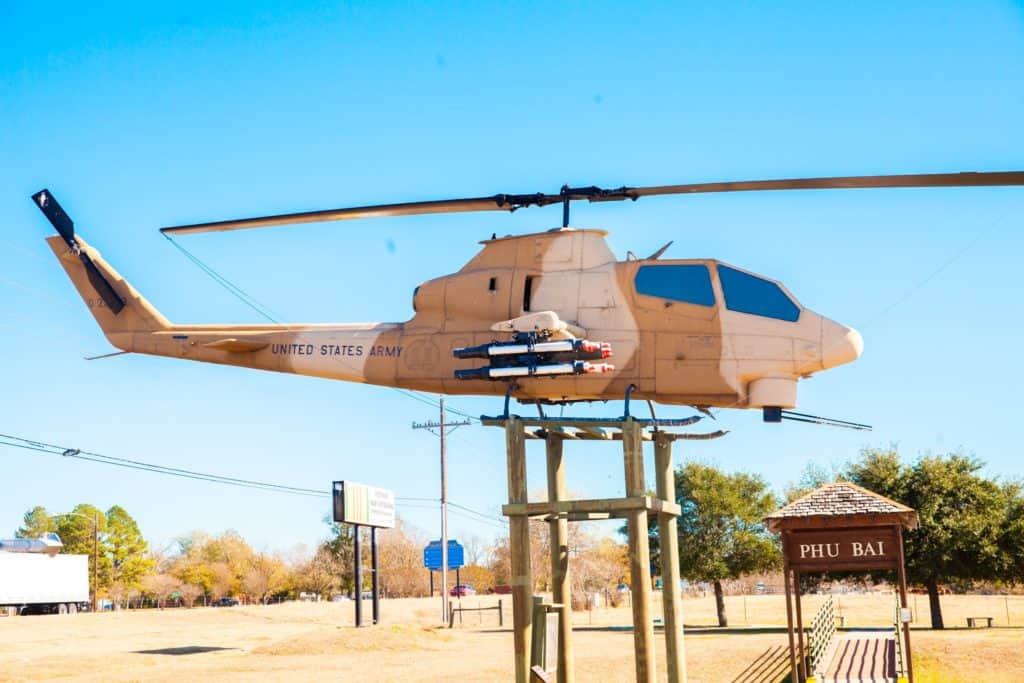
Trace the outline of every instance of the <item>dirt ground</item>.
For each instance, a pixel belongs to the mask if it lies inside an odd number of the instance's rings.
[[[23,681],[58,678],[75,681],[278,681],[315,680],[400,681],[508,681],[511,677],[511,599],[504,596],[505,627],[498,627],[496,611],[463,613],[463,623],[452,629],[439,629],[440,598],[382,601],[382,625],[357,630],[353,628],[353,603],[290,603],[266,606],[154,610],[93,614],[0,618],[0,681]],[[1024,680],[1024,598],[946,596],[942,601],[947,625],[956,627],[940,633],[926,629],[927,612],[920,613],[912,638],[917,683]],[[684,601],[687,664],[691,683],[762,679],[749,675],[752,662],[785,658],[785,610],[781,596],[728,597],[729,629],[715,629],[713,598],[689,598]],[[633,679],[632,640],[628,607],[575,614],[574,641],[578,681],[628,681]],[[886,626],[891,616],[893,595],[848,595],[838,601],[850,627]],[[995,616],[997,628],[968,630],[963,625],[967,616]],[[496,605],[496,596],[463,598],[465,607]],[[821,598],[807,596],[803,612],[810,618]],[[662,659],[664,644],[660,631],[656,636],[655,650]],[[919,595],[918,607],[925,610],[927,600]],[[664,680],[664,666],[659,666],[659,679]]]

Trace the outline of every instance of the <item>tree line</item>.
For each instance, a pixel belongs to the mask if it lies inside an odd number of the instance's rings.
[[[862,450],[857,458],[832,472],[810,465],[801,480],[778,498],[761,475],[725,471],[700,462],[686,462],[675,470],[679,521],[681,578],[713,585],[720,626],[728,625],[722,582],[781,567],[779,539],[765,530],[763,519],[780,506],[830,481],[845,479],[917,510],[920,526],[904,533],[908,582],[928,590],[933,628],[943,628],[940,593],[946,585],[964,591],[980,580],[1008,587],[1024,583],[1024,483],[983,476],[983,461],[958,453],[923,456],[907,463],[894,447]],[[273,552],[256,551],[234,530],[215,535],[198,530],[181,536],[166,551],[149,548],[135,520],[124,508],[115,505],[106,511],[84,502],[68,513],[52,514],[40,505],[26,511],[18,537],[36,537],[56,531],[64,543],[63,552],[89,556],[90,585],[93,581],[94,537],[98,537],[97,594],[125,607],[146,597],[160,605],[171,599],[187,604],[233,596],[260,602],[307,593],[326,599],[338,594],[355,595],[353,545],[354,527],[329,523],[328,537],[315,547]],[[580,523],[569,526],[570,572],[574,608],[586,607],[590,596],[630,581],[626,546]],[[420,597],[429,594],[429,577],[421,562],[428,537],[400,518],[396,528],[379,532],[380,590],[391,597]],[[489,544],[476,537],[463,539],[467,562],[460,572],[462,581],[482,592],[511,582],[508,539],[504,536]],[[535,520],[530,525],[534,590],[544,591],[550,588],[549,525]],[[650,516],[653,571],[660,566],[656,516]],[[369,542],[365,542],[363,564],[369,566]],[[371,589],[368,571],[359,592]]]
[[[93,590],[94,541],[98,550],[97,595],[119,607],[137,606],[145,601],[161,607],[171,602],[189,607],[225,598],[238,598],[253,602],[298,598],[302,594],[328,599],[337,595],[355,596],[353,542],[356,527],[325,521],[329,528],[326,540],[311,549],[301,545],[289,551],[257,552],[235,530],[217,534],[195,531],[180,536],[166,549],[150,549],[134,519],[119,505],[105,511],[83,502],[70,513],[52,514],[39,505],[26,512],[16,535],[22,538],[37,538],[50,531],[58,534],[65,545],[61,552],[89,556],[89,583]],[[396,527],[378,532],[379,588],[386,597],[425,597],[430,591],[430,577],[423,565],[423,549],[429,539],[420,530],[398,517]],[[624,545],[575,525],[569,539],[573,553],[573,596],[578,608],[587,604],[586,595],[607,589],[628,578],[628,563]],[[508,538],[487,542],[475,536],[463,539],[466,562],[457,575],[480,593],[511,582]],[[542,522],[531,524],[534,578],[538,590],[549,590],[550,583],[548,525]],[[371,552],[367,538],[362,544],[364,568],[369,569]],[[361,593],[372,589],[369,571],[364,571]],[[448,585],[454,587],[457,573],[451,570]],[[441,583],[435,573],[435,587],[439,590]]]

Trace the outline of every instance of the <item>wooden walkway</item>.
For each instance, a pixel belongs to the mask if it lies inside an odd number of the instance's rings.
[[[895,642],[890,632],[876,634],[860,632],[852,632],[837,637],[833,647],[833,655],[821,681],[829,683],[891,683],[896,682]]]

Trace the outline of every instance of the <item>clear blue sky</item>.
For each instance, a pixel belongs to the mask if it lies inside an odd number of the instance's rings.
[[[110,349],[42,240],[52,232],[28,196],[50,187],[91,243],[172,321],[186,323],[257,322],[255,314],[188,263],[156,230],[160,225],[338,206],[513,192],[555,191],[563,182],[612,186],[776,177],[1024,169],[1024,9],[1019,2],[820,3],[500,4],[179,3],[164,10],[142,3],[82,8],[6,2],[0,9],[0,432],[178,467],[325,489],[334,478],[392,487],[402,497],[438,496],[437,440],[409,424],[436,416],[436,410],[387,389],[140,356],[85,362]],[[862,331],[867,346],[862,360],[800,384],[800,405],[806,411],[875,424],[872,434],[790,424],[764,426],[755,412],[722,414],[729,438],[677,448],[677,455],[760,473],[779,490],[809,463],[843,463],[864,446],[898,443],[905,456],[962,448],[983,458],[993,476],[1020,476],[1019,413],[1024,189],[835,191],[664,198],[575,208],[574,225],[608,229],[615,253],[649,254],[671,238],[670,257],[716,257],[782,281],[806,306]],[[413,288],[423,280],[459,269],[488,235],[537,231],[558,225],[558,208],[515,213],[388,219],[182,238],[185,245],[288,322],[407,320]],[[126,507],[157,546],[190,529],[236,529],[260,548],[318,542],[327,501],[211,485],[0,447],[0,533],[13,532],[25,510],[38,503],[59,512],[82,502]],[[450,499],[496,516],[506,491],[501,433],[475,425],[452,435]],[[571,490],[588,497],[617,495],[622,489],[622,463],[614,446],[568,446]],[[501,528],[452,516],[453,536],[494,536]],[[496,413],[498,401],[452,398],[451,405],[471,414]],[[405,506],[404,517],[435,536],[435,513]],[[540,449],[531,458],[531,489],[543,487]]]

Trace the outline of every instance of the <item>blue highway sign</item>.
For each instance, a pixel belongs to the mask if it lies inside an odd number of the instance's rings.
[[[430,542],[424,549],[424,567],[430,570],[442,570],[442,545],[440,540],[435,540]],[[464,564],[464,548],[455,540],[448,540],[448,566],[449,570],[460,569]]]

